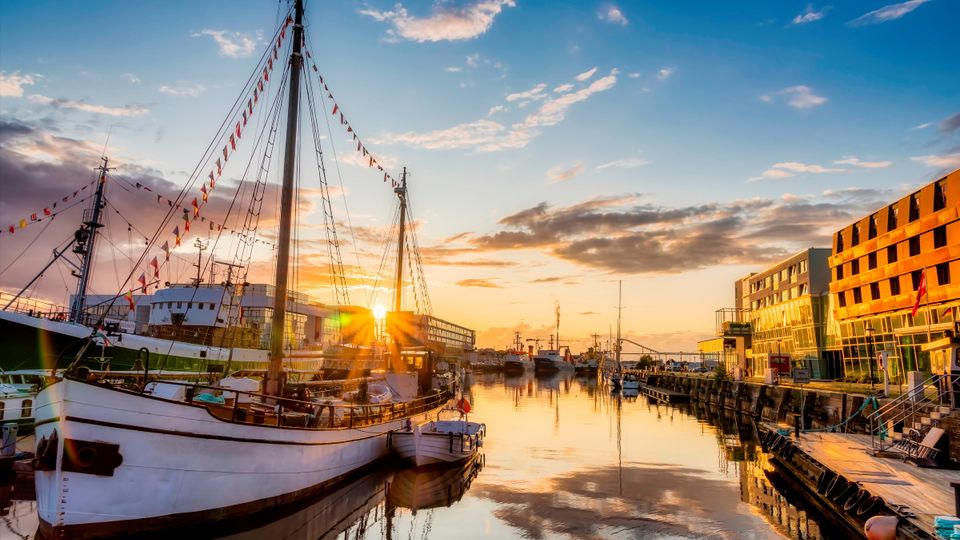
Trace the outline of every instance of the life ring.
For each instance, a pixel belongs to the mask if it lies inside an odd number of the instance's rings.
[[[842,504],[846,499],[852,495],[854,495],[859,488],[854,482],[844,481],[841,487],[839,487],[830,495],[830,499],[838,504]]]
[[[857,507],[855,512],[857,516],[864,518],[877,511],[884,504],[882,499],[876,496],[871,496],[866,499]]]
[[[851,512],[866,500],[870,497],[870,493],[864,489],[860,488],[854,495],[850,496],[844,504],[843,507],[845,512]]]

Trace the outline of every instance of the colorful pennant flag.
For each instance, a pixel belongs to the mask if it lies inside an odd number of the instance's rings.
[[[919,284],[917,291],[917,295],[912,311],[912,316],[916,317],[918,311],[920,306],[921,298],[927,293],[926,276],[926,268],[922,272]]]
[[[131,290],[124,294],[124,297],[127,301],[129,305],[129,311],[134,311],[135,309],[135,304],[133,295]]]
[[[154,278],[159,278],[159,263],[157,258],[156,256],[151,260],[150,265],[153,267],[154,271]]]
[[[175,245],[180,247],[181,243],[181,237],[180,233],[179,228],[178,226],[175,226],[173,233],[175,236]],[[169,251],[167,251],[168,255],[169,255]],[[169,261],[169,256],[168,258]]]
[[[140,277],[136,280],[141,284],[141,290],[143,294],[147,294],[147,289],[146,284],[147,282],[146,277],[144,273],[142,273]]]
[[[162,247],[163,252],[164,250],[165,256],[165,261],[169,262],[170,256],[170,251],[169,242],[165,241]],[[175,233],[177,232],[176,230]]]

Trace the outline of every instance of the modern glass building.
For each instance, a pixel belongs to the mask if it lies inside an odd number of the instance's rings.
[[[830,287],[843,353],[845,374],[849,376],[869,377],[872,364],[874,377],[881,379],[876,360],[878,351],[887,351],[890,372],[894,381],[902,381],[904,373],[911,371],[930,372],[929,353],[921,350],[924,344],[943,338],[946,331],[954,331],[960,294],[960,169],[858,220],[835,233],[829,264],[832,277]],[[926,294],[920,294],[921,283],[925,284]],[[919,308],[914,316],[913,307],[919,300]]]

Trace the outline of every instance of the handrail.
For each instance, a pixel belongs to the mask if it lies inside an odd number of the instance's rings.
[[[913,430],[918,417],[923,415],[930,407],[943,403],[945,397],[949,396],[960,380],[960,375],[950,374],[951,375],[936,374],[919,384],[919,388],[912,389],[882,406],[867,416],[870,428],[872,448],[875,454],[889,449],[896,445],[902,445],[902,453],[909,457],[915,457],[919,447],[913,444],[893,440],[891,434],[886,431],[888,425],[894,428],[899,424],[903,425],[903,436],[908,437],[908,429]],[[931,386],[934,390],[930,395],[927,391]],[[917,436],[921,433],[915,431]]]

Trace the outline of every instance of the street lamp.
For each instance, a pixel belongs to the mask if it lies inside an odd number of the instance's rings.
[[[871,394],[875,396],[874,371],[874,330],[871,324],[867,323],[865,330],[865,334],[868,346],[868,351],[869,357],[868,361],[870,374]]]

